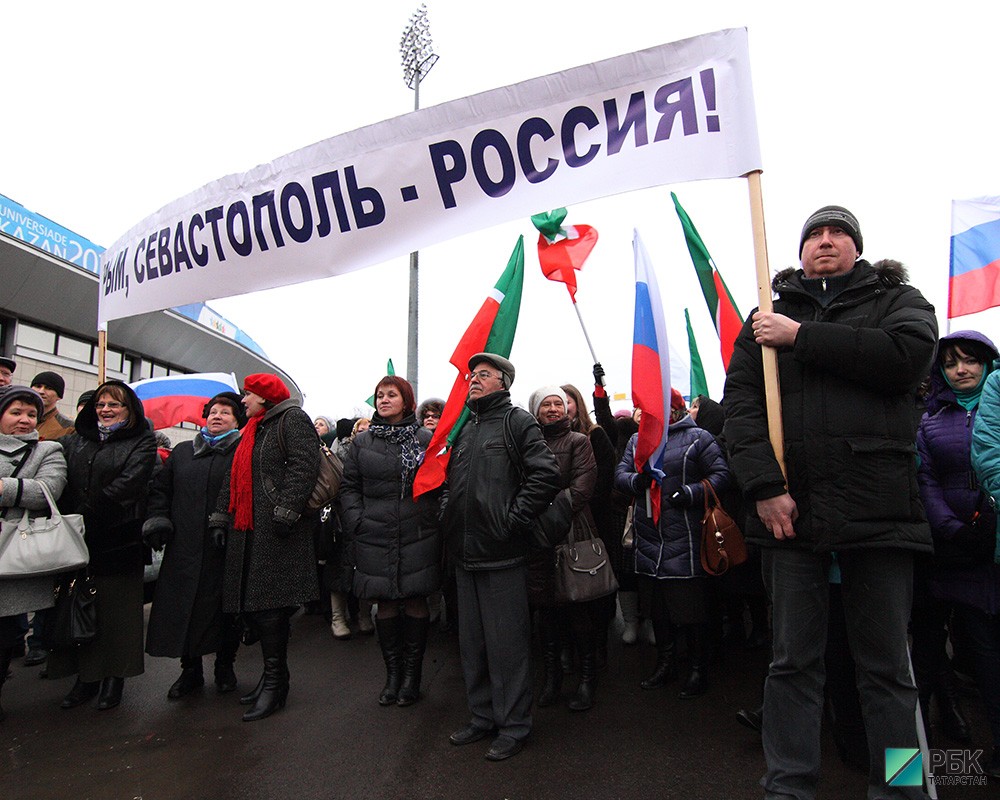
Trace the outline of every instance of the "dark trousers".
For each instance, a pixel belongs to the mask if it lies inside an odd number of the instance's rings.
[[[969,648],[972,652],[976,680],[984,705],[991,730],[994,746],[1000,746],[1000,615],[987,613],[979,609],[964,604],[956,603],[954,609],[961,622]]]
[[[762,782],[767,798],[815,799],[820,767],[820,734],[824,698],[826,633],[828,629],[830,555],[782,546],[764,548],[762,563],[764,580],[773,603],[773,658],[765,687],[763,718],[763,740],[767,770]],[[870,753],[869,798],[927,798],[922,787],[893,787],[885,784],[885,748],[917,747],[916,710],[917,692],[910,675],[907,641],[907,628],[912,602],[913,556],[905,550],[871,549],[837,553],[842,577],[841,589],[848,640],[858,668],[858,685]]]
[[[496,728],[500,733],[519,740],[526,739],[531,729],[532,678],[531,671],[531,631],[527,592],[527,566],[495,570],[466,570],[459,566],[456,570],[457,596],[459,608],[459,637],[461,660],[472,726],[484,729]]]

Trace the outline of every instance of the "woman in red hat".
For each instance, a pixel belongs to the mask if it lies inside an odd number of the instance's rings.
[[[354,564],[354,590],[360,599],[377,602],[376,626],[386,668],[386,682],[378,700],[381,705],[407,706],[419,700],[422,665],[429,624],[427,596],[440,588],[441,538],[439,526],[437,494],[426,494],[414,501],[412,494],[413,478],[432,435],[430,430],[416,423],[414,393],[410,384],[398,376],[384,376],[375,389],[377,412],[368,429],[357,436],[347,455],[339,502],[348,558]]]
[[[318,598],[313,536],[316,515],[305,508],[318,477],[320,453],[318,437],[311,420],[276,374],[251,374],[245,379],[243,401],[249,419],[234,454],[232,466],[221,487],[216,510],[208,519],[212,538],[226,547],[223,606],[225,612],[242,614],[253,634],[260,637],[264,668],[256,689],[239,700],[252,707],[242,716],[245,722],[260,720],[285,706],[289,685],[287,654],[290,616],[298,606]]]

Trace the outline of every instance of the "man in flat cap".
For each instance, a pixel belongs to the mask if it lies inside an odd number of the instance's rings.
[[[538,424],[529,413],[512,405],[509,392],[516,371],[508,359],[491,353],[478,353],[469,360],[470,379],[467,403],[472,419],[463,427],[450,453],[444,523],[449,554],[456,567],[461,659],[471,717],[469,724],[449,737],[453,745],[467,745],[494,736],[485,758],[498,762],[519,753],[531,729],[532,680],[530,646],[530,623],[527,592],[527,556],[530,526],[557,494],[560,480],[557,462],[543,439]]]
[[[11,385],[13,374],[16,368],[16,362],[12,359],[8,357],[0,357],[0,387]]]
[[[825,206],[806,219],[800,240],[801,269],[778,272],[771,285],[777,295],[773,313],[754,312],[744,324],[728,371],[723,402],[731,468],[747,500],[746,537],[761,547],[763,574],[773,605],[773,658],[765,687],[762,734],[768,771],[762,781],[766,798],[814,798],[819,775],[830,572],[838,569],[850,648],[855,660],[870,757],[868,797],[927,797],[922,788],[887,785],[884,748],[915,748],[917,692],[909,673],[907,627],[911,609],[914,554],[931,551],[931,537],[917,490],[915,394],[932,365],[937,338],[935,311],[916,289],[905,284],[907,272],[900,262],[860,260],[864,242],[856,216],[841,206]],[[761,346],[777,348],[787,483],[768,437]]]

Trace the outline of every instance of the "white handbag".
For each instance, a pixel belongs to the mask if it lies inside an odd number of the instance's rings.
[[[89,552],[84,539],[84,518],[78,514],[61,514],[48,488],[43,482],[39,482],[50,509],[51,516],[31,518],[26,508],[20,520],[4,520],[0,526],[0,579],[25,578],[45,576],[77,570],[89,564]]]

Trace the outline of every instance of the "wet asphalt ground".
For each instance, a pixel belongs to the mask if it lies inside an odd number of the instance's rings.
[[[98,711],[94,702],[65,712],[58,707],[73,680],[40,680],[38,667],[25,668],[18,659],[2,696],[8,719],[0,725],[0,797],[4,800],[286,800],[363,800],[367,798],[571,799],[655,798],[748,800],[763,796],[757,782],[765,770],[758,737],[736,723],[735,710],[757,704],[767,651],[732,650],[711,670],[709,693],[697,699],[680,700],[678,684],[659,691],[642,691],[638,684],[652,669],[656,655],[650,646],[622,647],[615,635],[592,711],[571,714],[564,704],[575,688],[575,676],[567,676],[562,705],[535,711],[533,733],[521,755],[496,764],[483,759],[489,740],[462,747],[450,746],[447,735],[468,722],[456,635],[432,629],[424,669],[423,700],[408,708],[380,707],[376,700],[385,675],[379,650],[373,636],[335,642],[321,616],[295,616],[290,651],[291,689],[285,709],[262,721],[243,724],[237,696],[255,685],[261,669],[259,647],[241,649],[236,665],[240,692],[218,696],[211,681],[211,658],[205,658],[207,686],[189,697],[169,702],[165,693],[179,673],[178,661],[147,657],[145,675],[126,681],[123,703],[114,710]],[[842,765],[826,731],[821,798],[864,798],[866,777]],[[965,800],[998,796],[996,785],[983,788],[957,787],[939,790],[939,798]],[[981,711],[971,711],[978,742],[989,741]]]

